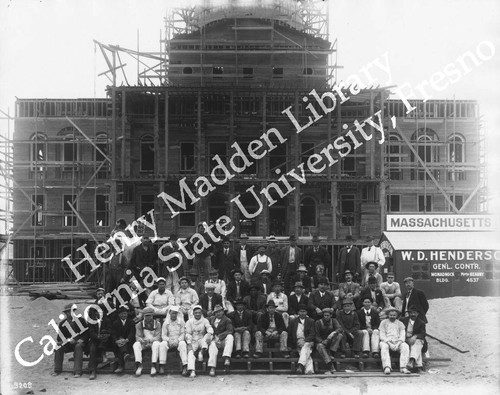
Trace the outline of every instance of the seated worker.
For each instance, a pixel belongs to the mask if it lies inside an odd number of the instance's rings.
[[[400,287],[399,283],[395,282],[394,279],[395,277],[393,272],[389,272],[387,275],[387,281],[382,283],[379,288],[384,292],[385,302],[385,308],[392,306],[401,311],[402,309],[402,296]]]
[[[198,305],[199,301],[199,297],[195,290],[191,289],[189,285],[189,281],[186,276],[179,279],[180,288],[175,297],[175,304],[179,307],[179,311],[183,316],[184,321],[192,317],[192,306]]]
[[[263,351],[263,340],[267,340],[272,339],[272,340],[279,339],[280,343],[280,350],[285,358],[289,358],[289,354],[287,345],[288,335],[282,316],[276,312],[276,306],[273,300],[270,300],[267,304],[267,312],[261,315],[257,324],[257,330],[255,333],[255,343],[256,341],[254,358],[260,358]]]
[[[387,310],[388,318],[381,321],[379,328],[380,334],[380,344],[383,372],[388,375],[391,373],[391,361],[390,350],[400,352],[400,357],[399,364],[401,373],[410,374],[410,371],[406,368],[409,358],[409,347],[406,341],[405,328],[404,324],[397,319],[400,313],[396,308],[390,308]]]
[[[378,288],[382,284],[383,280],[382,276],[378,273],[377,268],[378,270],[378,263],[374,262],[367,262],[365,266],[365,269],[362,281],[361,286],[364,287],[368,285],[368,279],[371,277],[375,277],[377,281],[377,286]]]
[[[253,280],[253,282],[259,283],[261,293],[267,297],[267,296],[272,290],[272,283],[270,273],[268,270],[263,270],[260,274],[260,278],[257,280]]]
[[[224,309],[220,304],[214,307],[214,316],[210,317],[209,321],[214,331],[214,335],[209,347],[209,360],[207,365],[210,369],[209,374],[211,377],[215,376],[215,372],[217,360],[218,350],[222,348],[223,350],[224,366],[226,372],[228,371],[230,363],[230,359],[233,349],[234,342],[232,321],[224,314]]]
[[[282,291],[282,284],[280,280],[276,280],[273,284],[273,291],[269,294],[267,298],[267,302],[273,300],[275,304],[276,308],[276,312],[280,313],[283,317],[286,327],[288,327],[289,316],[288,313],[288,297]]]
[[[344,271],[344,282],[339,284],[339,303],[338,308],[341,309],[341,304],[344,298],[349,298],[356,304],[361,291],[360,285],[356,282],[353,281],[353,273],[349,270]]]
[[[87,321],[88,323],[88,335],[87,352],[89,355],[89,362],[88,366],[90,373],[90,380],[96,380],[97,361],[98,357],[102,355],[102,365],[106,364],[108,361],[106,354],[106,349],[112,349],[113,345],[111,338],[111,322],[105,314],[100,315],[97,309],[89,309]]]
[[[112,324],[111,336],[114,346],[114,351],[118,366],[113,372],[117,374],[123,373],[126,356],[132,353],[132,347],[135,340],[135,335],[136,329],[134,321],[129,316],[129,309],[127,305],[121,305],[118,309],[118,318]]]
[[[58,326],[59,329],[56,341],[59,348],[54,351],[54,370],[51,376],[58,376],[62,371],[62,367],[65,353],[73,352],[74,362],[74,366],[73,370],[74,378],[78,378],[82,376],[83,358],[83,354],[87,340],[87,324],[82,318],[74,317],[74,313],[77,307],[72,303],[65,306],[60,317],[64,316]],[[78,335],[72,338],[71,330]]]
[[[319,280],[324,277],[325,277],[325,269],[323,264],[318,264],[315,269],[315,273],[311,278],[311,292],[319,288]]]
[[[301,303],[309,307],[309,301],[308,297],[304,293],[304,286],[301,281],[297,281],[294,285],[294,293],[289,296],[288,301],[288,307],[289,321],[291,322],[298,317],[298,307]]]
[[[362,335],[359,330],[360,326],[358,316],[354,308],[354,304],[351,299],[345,298],[342,302],[342,310],[337,311],[337,320],[341,326],[343,331],[343,335],[341,341],[342,352],[340,358],[346,358],[346,348],[348,342],[350,345],[355,358],[360,358],[359,352],[361,347]]]
[[[246,303],[241,299],[236,299],[234,303],[235,305],[235,311],[227,315],[233,323],[234,332],[235,352],[235,357],[239,359],[242,355],[242,349],[243,351],[243,358],[249,358],[249,348],[254,325],[252,313],[246,309]]]
[[[188,273],[188,277],[190,281],[190,288],[194,290],[195,290],[199,297],[201,297],[201,295],[205,293],[204,287],[204,283],[199,279],[198,271],[194,268],[191,268]]]
[[[187,354],[187,345],[185,341],[185,323],[179,315],[179,306],[171,306],[169,313],[162,326],[161,337],[162,340],[160,344],[159,353],[159,365],[160,363],[159,373],[164,375],[164,366],[166,365],[167,361],[168,350],[172,349],[176,349],[178,350],[182,365],[182,376],[188,376],[187,365],[188,361]]]
[[[142,372],[142,351],[150,349],[152,353],[151,358],[151,369],[150,374],[154,377],[159,369],[158,362],[159,352],[161,337],[161,326],[160,321],[153,318],[154,310],[152,307],[146,307],[143,311],[143,321],[138,322],[136,325],[135,343],[133,345],[133,349],[135,358],[136,370],[135,372],[136,376],[140,376]]]
[[[192,378],[196,377],[195,370],[195,353],[197,353],[199,362],[202,362],[204,357],[204,353],[206,353],[213,336],[214,331],[208,320],[202,316],[202,311],[201,306],[193,306],[193,318],[189,319],[185,326],[185,336],[188,353],[188,364],[187,368],[190,373],[190,377]]]
[[[309,296],[309,302],[311,314],[311,317],[316,320],[321,318],[323,313],[321,312],[325,308],[332,308],[335,303],[335,299],[333,293],[328,290],[329,286],[328,278],[324,277],[319,280],[319,288],[312,292]]]
[[[175,304],[175,299],[172,293],[166,287],[166,281],[164,277],[159,277],[156,281],[158,288],[150,293],[146,302],[146,306],[153,308],[154,315],[160,315],[164,317],[167,315],[168,310],[171,306]]]
[[[313,350],[315,335],[315,321],[311,318],[307,316],[307,306],[303,304],[298,306],[298,318],[290,323],[290,327],[288,329],[289,337],[292,347],[297,349],[299,352],[299,358],[296,371],[297,374],[313,374],[314,372],[313,361],[311,357],[311,354]]]
[[[236,269],[232,271],[232,276],[231,280],[227,283],[227,291],[226,295],[227,301],[231,303],[234,309],[234,301],[237,299],[242,299],[248,295],[249,295],[249,290],[250,284],[243,279],[243,273],[240,269]]]
[[[311,291],[311,279],[308,275],[308,270],[305,266],[301,264],[297,269],[297,274],[293,277],[293,281],[292,283],[294,284],[298,282],[302,282],[306,294],[309,294]]]
[[[369,358],[370,348],[374,359],[379,357],[379,329],[380,320],[379,313],[376,309],[372,307],[372,299],[366,295],[363,300],[363,308],[357,311],[360,327],[360,331],[362,335],[362,358]]]
[[[364,298],[368,297],[372,299],[372,305],[379,313],[385,308],[384,295],[382,290],[379,287],[378,289],[377,280],[375,277],[370,277],[368,280],[368,286],[362,289],[359,297],[357,300],[356,306],[359,310],[362,306],[362,302]]]
[[[248,311],[252,314],[252,318],[254,325],[256,325],[260,316],[266,312],[266,304],[267,300],[266,296],[260,293],[260,284],[251,284],[249,290],[250,294],[243,299],[246,304]]]
[[[215,285],[214,292],[221,295],[223,300],[222,306],[224,306],[228,309],[228,304],[226,299],[227,289],[225,281],[219,278],[219,274],[217,270],[213,269],[209,272],[209,278],[205,283],[205,290],[207,286],[207,284],[211,284]],[[233,310],[232,306],[227,310],[231,311]]]
[[[216,284],[211,283],[207,283],[205,287],[206,293],[202,294],[199,301],[202,309],[202,313],[204,317],[208,318],[213,316],[213,310],[216,305],[223,305],[223,299],[221,295],[215,293]]]
[[[416,368],[419,373],[423,371],[423,365],[422,354],[427,351],[426,330],[426,325],[424,321],[419,318],[419,314],[416,306],[409,306],[409,316],[401,318],[401,322],[404,324],[406,332],[406,342],[409,346],[409,361],[407,365],[407,369],[412,370]]]
[[[329,308],[323,308],[323,317],[315,322],[315,336],[316,348],[325,363],[327,364],[330,374],[332,374],[336,371],[334,363],[334,358],[337,351],[343,335],[343,332],[341,327],[337,320],[333,316],[333,309]]]

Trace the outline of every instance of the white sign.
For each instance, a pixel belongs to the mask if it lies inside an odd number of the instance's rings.
[[[495,231],[497,227],[496,221],[494,215],[431,215],[418,214],[414,215],[387,215],[387,231]]]

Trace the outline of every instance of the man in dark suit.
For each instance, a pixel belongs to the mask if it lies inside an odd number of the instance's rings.
[[[235,358],[241,358],[243,349],[243,358],[249,358],[249,347],[251,339],[251,335],[254,326],[253,321],[252,313],[246,309],[246,303],[241,299],[236,299],[234,303],[235,305],[235,311],[227,315],[233,323],[234,330],[235,352],[236,350]]]
[[[255,252],[253,248],[247,245],[247,240],[250,238],[245,234],[241,234],[239,240],[239,245],[236,249],[238,261],[239,261],[240,268],[243,273],[244,279],[250,283],[251,277],[249,270],[248,271],[250,261],[253,256]]]
[[[374,359],[379,357],[380,340],[379,331],[380,320],[379,313],[376,309],[372,307],[372,298],[367,296],[362,300],[363,308],[357,311],[360,327],[360,331],[362,335],[362,358],[369,358],[370,348]]]
[[[294,234],[289,237],[289,245],[282,248],[281,253],[281,258],[282,276],[284,283],[285,291],[289,293],[293,284],[292,283],[292,278],[296,275],[296,271],[299,266],[302,262],[303,258],[303,253],[301,248],[296,245],[296,238]]]
[[[205,287],[206,293],[200,295],[199,299],[199,303],[202,309],[202,313],[204,317],[209,318],[213,315],[213,311],[216,305],[223,305],[223,300],[222,295],[215,293],[215,284],[211,283],[207,283]]]
[[[133,320],[129,318],[129,308],[125,305],[121,305],[118,310],[118,318],[113,322],[112,327],[111,335],[114,346],[114,351],[118,364],[118,366],[114,373],[123,373],[126,356],[132,353],[132,348],[135,341],[135,324]]]
[[[383,292],[380,288],[377,287],[377,279],[374,277],[370,277],[368,280],[368,285],[362,289],[356,303],[356,308],[359,309],[362,307],[363,300],[368,297],[372,299],[372,306],[380,313],[385,307],[385,300]]]
[[[311,357],[311,353],[313,349],[315,336],[315,321],[311,318],[307,316],[307,306],[303,304],[298,306],[298,318],[291,323],[288,329],[289,337],[292,347],[296,348],[300,355],[298,361],[296,373],[301,374],[305,373],[310,374],[314,373],[313,362]]]
[[[237,253],[234,249],[230,248],[230,242],[228,237],[224,237],[222,241],[222,248],[217,251],[213,265],[213,267],[219,271],[219,277],[227,283],[231,278],[231,272],[236,269],[240,267],[239,261]]]
[[[249,291],[249,295],[244,298],[243,300],[246,304],[248,311],[252,314],[253,322],[256,325],[261,315],[265,313],[266,307],[267,297],[260,292],[260,285],[256,283],[250,285]]]
[[[353,351],[355,359],[360,357],[359,353],[361,346],[362,336],[359,330],[360,326],[358,316],[354,308],[354,304],[349,298],[345,298],[342,302],[342,310],[337,311],[337,320],[341,326],[343,331],[343,336],[341,340],[341,345],[342,351],[340,358],[346,358],[346,346],[348,342],[351,346],[351,354]]]
[[[279,339],[280,343],[280,350],[285,358],[289,358],[289,354],[287,345],[288,335],[283,318],[280,314],[276,312],[276,306],[273,300],[270,300],[267,305],[267,312],[261,315],[257,323],[257,330],[255,333],[255,343],[256,341],[254,358],[260,358],[263,351],[263,341],[271,339]]]
[[[353,240],[351,234],[346,237],[346,246],[339,251],[339,255],[338,259],[339,265],[337,276],[338,277],[347,270],[350,270],[353,274],[354,280],[359,282],[361,273],[361,269],[360,252],[358,248],[353,245]]]
[[[298,309],[299,305],[304,305],[309,306],[309,299],[304,293],[304,287],[303,282],[297,281],[294,286],[295,289],[294,294],[288,297],[288,307],[289,321],[290,323],[294,320],[298,318]]]
[[[311,284],[311,277],[308,276],[308,272],[307,268],[303,265],[299,265],[297,269],[297,274],[292,278],[293,282],[293,284],[297,284],[295,283],[300,282],[302,283],[304,287],[305,293],[309,294],[310,293],[312,289]]]
[[[238,268],[232,271],[232,278],[227,283],[226,294],[226,298],[234,307],[234,303],[236,299],[242,299],[248,295],[249,295],[249,287],[250,287],[249,283],[242,278],[244,273]]]
[[[408,307],[411,306],[415,306],[419,314],[420,319],[427,323],[426,314],[429,308],[429,305],[426,297],[423,291],[414,288],[414,280],[411,276],[404,279],[404,283],[407,291],[405,295],[403,295],[402,316],[409,316]]]
[[[336,370],[334,364],[334,358],[337,351],[343,335],[342,332],[343,332],[342,328],[338,322],[333,316],[333,309],[329,308],[325,308],[323,311],[323,318],[315,322],[315,335],[316,349],[328,367],[330,374],[333,374]]]
[[[406,333],[406,342],[409,346],[410,350],[410,354],[409,361],[407,365],[407,369],[412,370],[416,368],[419,373],[423,370],[423,365],[422,354],[427,351],[426,330],[426,324],[419,318],[419,314],[416,306],[410,306],[408,309],[409,313],[409,317],[403,317],[401,320],[405,327]]]
[[[209,375],[213,377],[215,375],[215,371],[217,360],[218,350],[223,348],[224,368],[226,372],[229,368],[230,364],[230,358],[232,353],[234,341],[233,333],[234,331],[232,322],[224,313],[224,308],[220,305],[216,305],[214,309],[214,316],[210,317],[209,320],[210,324],[214,330],[214,335],[209,347],[209,358],[207,366],[210,368]]]
[[[331,267],[331,257],[326,248],[320,246],[320,239],[318,235],[314,235],[312,238],[312,246],[308,247],[305,251],[304,256],[304,265],[308,270],[309,276],[313,276],[315,274],[316,266],[321,263],[326,269]]]
[[[98,357],[102,355],[102,363],[103,365],[107,363],[106,352],[107,349],[112,349],[113,345],[111,338],[111,322],[105,314],[101,317],[96,309],[89,309],[88,328],[88,337],[87,352],[89,355],[89,362],[88,366],[90,373],[89,380],[95,380],[97,367],[98,367],[97,362]]]
[[[335,301],[334,295],[328,290],[329,283],[328,278],[324,277],[319,280],[319,288],[311,293],[309,297],[309,304],[311,313],[311,317],[316,320],[321,318],[323,314],[322,311],[325,308],[333,308]]]
[[[272,235],[268,237],[268,245],[265,251],[265,255],[271,259],[272,265],[272,271],[271,275],[273,280],[277,278],[281,275],[282,271],[281,264],[281,253],[280,249],[277,245],[277,241],[276,236]]]

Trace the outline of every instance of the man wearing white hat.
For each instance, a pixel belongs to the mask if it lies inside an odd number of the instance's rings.
[[[146,307],[143,311],[144,319],[136,324],[136,340],[133,347],[136,365],[136,376],[140,376],[142,372],[142,350],[152,349],[151,364],[152,362],[151,371],[151,376],[156,375],[158,368],[158,360],[161,336],[161,323],[153,318],[154,310],[152,307]]]
[[[210,369],[209,376],[215,376],[215,371],[218,351],[221,347],[223,350],[224,366],[226,370],[229,368],[231,355],[233,350],[234,338],[233,334],[234,332],[232,321],[224,314],[224,309],[220,304],[214,307],[214,316],[210,317],[209,321],[214,331],[214,337],[209,346],[209,360],[207,365]]]
[[[201,306],[197,305],[193,307],[193,317],[187,321],[185,328],[186,328],[185,337],[188,353],[188,364],[187,368],[190,372],[190,377],[196,377],[195,370],[195,353],[198,353],[198,359],[201,363],[203,360],[203,353],[207,352],[209,344],[211,343],[214,331],[208,320],[202,316],[202,310]]]
[[[159,355],[159,360],[160,366],[159,373],[164,375],[164,370],[163,366],[167,364],[167,358],[168,350],[173,349],[177,349],[179,353],[183,368],[182,375],[187,377],[187,365],[188,361],[187,354],[187,345],[185,341],[185,324],[182,318],[179,314],[179,306],[170,306],[169,314],[163,323],[161,335],[162,340],[160,344]]]
[[[152,291],[149,296],[146,302],[146,306],[153,308],[154,314],[159,315],[166,316],[169,308],[175,304],[175,299],[171,291],[166,289],[166,280],[164,277],[160,277],[156,280],[158,288]]]

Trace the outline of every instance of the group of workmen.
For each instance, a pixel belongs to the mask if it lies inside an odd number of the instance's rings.
[[[231,248],[229,239],[223,238],[219,247],[206,254],[197,254],[184,277],[180,271],[163,270],[157,267],[158,277],[153,289],[145,289],[136,276],[132,277],[126,303],[122,303],[103,288],[98,288],[95,302],[105,314],[92,310],[87,320],[65,309],[66,317],[60,324],[59,349],[55,351],[54,375],[61,373],[64,353],[74,352],[74,376],[81,377],[83,353],[89,354],[90,379],[95,379],[97,369],[108,362],[107,351],[114,352],[114,373],[123,373],[126,359],[133,354],[135,361],[135,375],[142,375],[142,351],[151,350],[151,376],[165,374],[168,351],[178,352],[182,365],[182,376],[196,377],[195,362],[208,359],[209,376],[215,376],[218,354],[222,351],[224,371],[230,370],[231,358],[261,358],[264,342],[278,342],[282,358],[290,358],[290,353],[298,355],[297,374],[314,374],[312,353],[315,349],[327,366],[326,374],[336,372],[335,361],[350,356],[356,358],[381,358],[384,374],[391,373],[391,353],[399,352],[399,370],[406,374],[423,369],[422,355],[427,349],[425,326],[428,304],[424,293],[414,287],[413,277],[404,279],[405,289],[404,294],[391,271],[384,282],[380,268],[385,264],[384,255],[371,237],[370,245],[360,252],[349,239],[339,253],[339,265],[342,281],[336,290],[325,275],[325,269],[330,267],[330,256],[316,235],[304,255],[294,236],[290,236],[288,246],[278,249],[273,235],[255,250],[246,243],[248,236],[240,235],[238,249]],[[150,241],[145,237],[126,260],[120,260],[121,275],[112,274],[113,268],[107,268],[119,284],[126,281],[125,270],[135,271],[150,265],[142,259],[149,255]],[[83,328],[88,329],[72,338],[70,329]],[[166,262],[167,267],[176,267],[179,262]],[[200,271],[206,281],[200,280]]]

